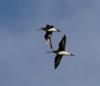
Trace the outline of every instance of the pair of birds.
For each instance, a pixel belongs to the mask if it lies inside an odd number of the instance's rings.
[[[53,50],[46,53],[55,53],[56,55],[55,59],[54,64],[55,69],[58,67],[63,56],[75,56],[68,51],[67,50],[65,51],[66,37],[66,35],[64,35],[59,43],[59,48],[57,50]],[[42,30],[46,32],[46,35],[45,33],[44,37],[49,47],[52,49],[53,47],[52,48],[51,37],[53,32],[62,32],[54,27],[56,26],[50,25],[47,24],[46,26],[40,29],[37,30]]]

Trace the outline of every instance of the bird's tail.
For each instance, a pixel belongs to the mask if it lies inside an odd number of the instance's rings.
[[[45,31],[45,28],[40,28],[38,29],[35,30],[41,30]]]
[[[53,51],[48,51],[45,53],[53,53]]]
[[[40,29],[35,29],[38,30],[42,30]]]
[[[52,50],[52,51],[45,52],[48,53],[53,53],[57,54],[57,51],[56,50]]]

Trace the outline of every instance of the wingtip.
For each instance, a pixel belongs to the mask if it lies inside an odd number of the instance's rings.
[[[52,49],[53,49],[52,44],[48,44],[47,42],[48,47]]]
[[[63,37],[66,37],[65,33]]]
[[[58,66],[56,64],[54,68],[57,69]]]
[[[57,69],[59,64],[55,64],[54,67],[56,69]]]
[[[47,44],[49,48],[53,49],[52,42],[51,44],[51,39],[45,39]]]
[[[52,49],[53,49],[52,44],[47,45]]]
[[[64,39],[66,40],[66,35],[64,35],[63,38]]]

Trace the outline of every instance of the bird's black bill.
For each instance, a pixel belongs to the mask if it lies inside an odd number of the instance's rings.
[[[56,31],[60,32],[62,31],[58,30]]]
[[[71,54],[71,56],[76,56],[72,54]]]

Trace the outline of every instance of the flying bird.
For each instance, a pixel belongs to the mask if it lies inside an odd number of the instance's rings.
[[[66,35],[64,35],[59,44],[59,48],[56,50],[54,50],[47,53],[51,53],[52,52],[56,54],[55,61],[54,60],[54,65],[55,69],[58,67],[63,56],[75,56],[68,51],[67,50],[65,51],[66,38]]]
[[[47,44],[50,48],[54,48],[52,47],[51,38],[53,32],[62,32],[60,30],[56,29],[54,25],[52,25],[46,24],[46,26],[40,29],[37,30],[42,30],[46,32],[44,36],[45,39]]]

